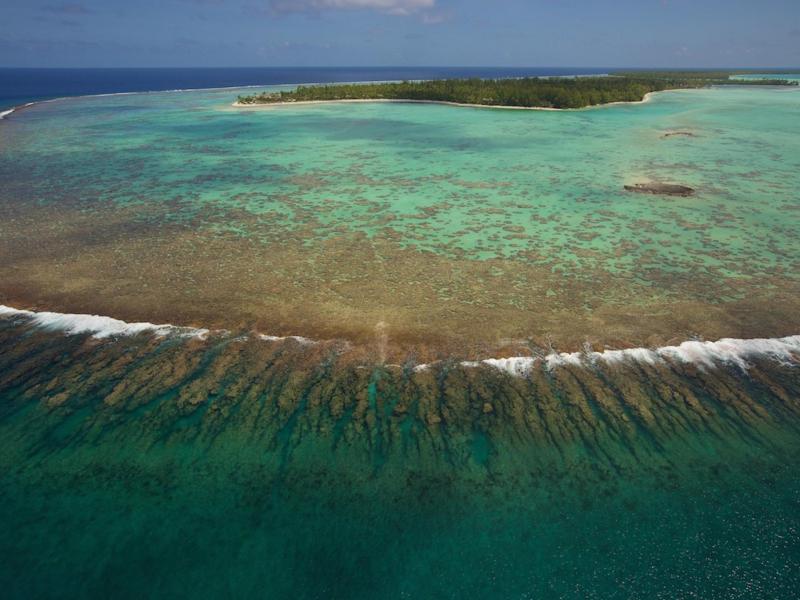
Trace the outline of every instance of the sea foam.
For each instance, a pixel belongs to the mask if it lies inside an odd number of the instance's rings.
[[[91,334],[93,338],[101,339],[120,336],[133,336],[142,333],[148,333],[161,337],[169,335],[204,338],[211,332],[207,329],[182,327],[166,324],[159,325],[145,322],[130,323],[109,317],[84,314],[70,314],[51,312],[38,312],[16,309],[0,304],[0,317],[13,318],[20,318],[28,320],[33,326],[52,331],[61,331],[68,335]]]
[[[491,367],[514,376],[527,377],[535,366],[542,365],[549,371],[560,367],[590,367],[600,363],[608,365],[621,364],[647,364],[652,365],[674,362],[693,364],[701,368],[711,368],[721,365],[733,365],[745,371],[750,367],[750,359],[765,358],[789,365],[800,364],[800,335],[779,338],[766,338],[744,339],[725,338],[717,341],[686,341],[677,346],[563,353],[553,352],[543,356],[523,356],[460,362],[463,368]],[[146,333],[161,337],[172,335],[204,339],[212,332],[207,329],[141,322],[131,323],[105,316],[21,310],[0,304],[0,318],[22,319],[36,327],[52,331],[60,331],[68,335],[88,334],[97,339],[136,335]],[[257,334],[258,339],[269,342],[292,340],[302,345],[314,344],[319,342],[300,336],[278,336]],[[413,368],[415,372],[425,371],[433,365],[420,363]]]
[[[258,334],[258,338],[264,341],[273,342],[280,342],[288,340],[292,340],[302,345],[312,345],[317,343],[316,341],[302,336],[291,335],[289,336],[278,336],[263,334]]]
[[[548,370],[568,366],[591,366],[598,363],[610,365],[624,363],[636,363],[653,365],[670,361],[695,364],[701,368],[718,366],[724,364],[733,365],[745,371],[750,367],[749,360],[756,358],[766,358],[786,364],[797,364],[800,359],[800,335],[780,338],[760,339],[738,339],[726,338],[716,341],[687,341],[675,346],[668,346],[653,348],[630,348],[632,349],[565,353],[551,353],[543,358],[533,357],[515,357],[500,359],[487,359],[477,363],[473,362],[461,363],[468,367],[484,364],[517,376],[526,376],[537,363],[543,363]]]
[[[4,118],[13,113],[17,110],[21,108],[26,108],[34,105],[34,102],[30,102],[22,105],[13,107],[10,109],[0,112],[0,120],[4,119]]]
[[[726,365],[733,365],[746,372],[751,366],[749,360],[756,358],[765,358],[789,365],[800,364],[800,335],[780,338],[735,339],[727,338],[716,341],[687,341],[675,346],[614,350],[562,353],[553,352],[544,356],[523,356],[504,358],[492,358],[475,361],[463,361],[459,364],[464,368],[491,367],[513,376],[526,377],[538,365],[542,365],[549,371],[562,367],[590,367],[600,363],[608,365],[621,364],[663,364],[670,361],[695,365],[702,369]],[[414,367],[414,372],[423,372],[430,368],[432,364],[419,364]]]

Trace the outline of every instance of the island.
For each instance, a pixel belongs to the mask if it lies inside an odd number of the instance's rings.
[[[652,183],[640,183],[623,186],[625,190],[630,192],[686,197],[692,196],[695,192],[694,188],[685,185],[654,182]]]
[[[755,81],[730,78],[743,72],[715,72],[692,71],[684,72],[617,72],[606,76],[576,77],[540,77],[497,79],[458,79],[319,85],[304,85],[288,91],[263,92],[238,97],[235,106],[353,101],[386,101],[443,103],[459,105],[535,109],[575,109],[621,102],[644,102],[650,93],[668,90],[701,88],[716,85],[797,85],[797,82],[781,79],[778,73],[774,78]]]

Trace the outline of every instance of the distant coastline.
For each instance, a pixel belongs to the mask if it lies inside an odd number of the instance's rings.
[[[323,85],[317,86],[300,86],[290,91],[269,91],[237,97],[234,106],[304,104],[339,101],[387,101],[431,103],[465,107],[482,107],[523,110],[581,109],[623,103],[646,102],[654,92],[682,89],[698,89],[718,85],[754,85],[759,84],[794,85],[798,82],[778,79],[750,81],[730,79],[732,72],[655,72],[631,73],[621,72],[602,77],[487,79],[450,79],[380,83]]]
[[[390,99],[383,98],[367,99],[312,100],[304,101],[291,101],[257,104],[235,102],[230,105],[236,108],[251,109],[259,110],[297,106],[326,105],[333,104],[391,103],[406,104],[429,104],[468,108],[507,110],[562,112],[581,111],[614,105],[639,104],[650,102],[655,94],[661,92],[648,92],[641,100],[623,101],[616,101],[607,103],[597,104],[579,108],[560,108],[536,106],[491,105],[485,104],[463,103],[438,100]],[[676,90],[663,90],[667,91],[678,91]]]

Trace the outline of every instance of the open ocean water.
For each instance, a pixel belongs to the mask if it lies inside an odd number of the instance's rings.
[[[68,69],[0,68],[0,111],[28,102],[59,97],[116,93],[254,86],[288,84],[402,80],[476,77],[569,76],[607,73],[607,69],[588,68],[502,68],[480,67],[408,67],[278,68],[272,67],[252,68],[126,68]]]
[[[564,113],[371,104],[236,111],[229,104],[247,88],[65,99],[14,111],[0,123],[0,597],[20,598],[794,598],[800,586],[800,220],[800,89],[734,87],[658,94],[651,102]],[[30,72],[0,70],[2,107],[54,96],[160,89],[292,84],[296,82],[455,76],[460,70],[386,70],[98,71],[22,85]],[[698,190],[692,199],[625,194],[624,182],[673,180]],[[477,70],[474,75],[574,74]]]

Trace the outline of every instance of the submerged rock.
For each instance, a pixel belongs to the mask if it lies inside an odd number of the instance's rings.
[[[676,184],[654,183],[638,183],[640,184],[625,185],[624,190],[632,192],[686,197],[694,195],[695,190],[688,186]]]
[[[680,137],[688,137],[693,138],[698,136],[695,133],[687,131],[670,131],[663,134],[661,138]]]

